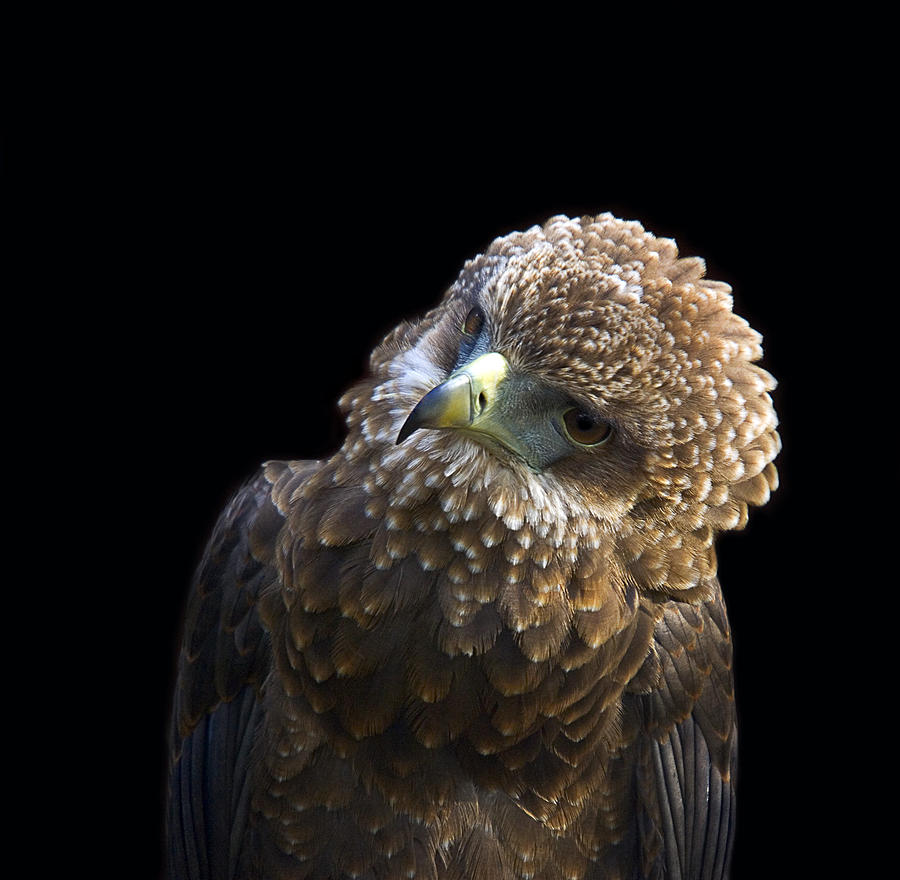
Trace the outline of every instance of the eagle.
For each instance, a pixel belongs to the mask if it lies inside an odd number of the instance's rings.
[[[737,739],[731,633],[717,573],[716,535],[746,525],[749,507],[765,504],[778,484],[774,460],[780,448],[771,375],[759,366],[762,336],[734,312],[730,285],[707,279],[703,259],[680,257],[675,241],[650,234],[639,222],[601,216],[563,217],[497,239],[463,269],[435,308],[391,331],[371,354],[369,374],[340,398],[347,433],[339,450],[323,461],[269,461],[236,493],[215,525],[188,596],[173,699],[166,844],[172,880],[219,878],[378,878],[584,880],[591,878],[720,878],[728,876],[734,832]]]

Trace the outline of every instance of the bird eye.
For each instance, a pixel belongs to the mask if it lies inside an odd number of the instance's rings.
[[[477,305],[469,311],[464,320],[463,325],[463,332],[471,336],[478,336],[482,328],[484,321],[484,315],[481,309]]]
[[[613,432],[610,424],[576,408],[571,408],[564,413],[563,418],[565,429],[571,439],[578,444],[586,446],[595,446],[607,440]]]

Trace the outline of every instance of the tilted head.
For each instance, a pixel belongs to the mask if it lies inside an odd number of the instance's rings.
[[[650,235],[636,222],[623,222],[608,214],[579,220],[556,216],[542,226],[496,240],[485,253],[468,263],[439,306],[417,322],[400,325],[371,356],[382,407],[358,411],[348,398],[351,428],[358,423],[369,441],[384,444],[383,467],[402,466],[427,482],[430,471],[457,473],[471,490],[512,471],[527,490],[508,500],[510,526],[529,516],[529,502],[557,506],[561,516],[588,516],[599,528],[616,533],[639,585],[668,592],[690,588],[716,571],[711,539],[717,530],[740,528],[746,523],[748,504],[764,504],[778,479],[772,461],[780,446],[770,392],[775,380],[755,363],[762,355],[761,336],[733,312],[729,285],[705,279],[702,259],[679,259],[675,242]]]

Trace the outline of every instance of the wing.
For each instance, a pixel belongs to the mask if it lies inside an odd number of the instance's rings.
[[[714,599],[698,606],[669,601],[655,630],[655,649],[661,665],[660,687],[636,698],[644,733],[635,781],[640,805],[640,845],[644,877],[664,876],[673,880],[719,880],[728,876],[734,830],[737,733],[732,671],[732,642],[721,590],[716,580]]]
[[[269,637],[260,622],[256,607],[258,596],[277,577],[271,563],[275,539],[283,519],[269,497],[270,486],[262,474],[237,493],[218,521],[194,579],[188,603],[174,700],[171,740],[172,746],[167,823],[168,866],[171,880],[234,878],[245,874],[251,833],[249,827],[250,790],[248,773],[255,736],[261,716],[260,694],[270,663]]]

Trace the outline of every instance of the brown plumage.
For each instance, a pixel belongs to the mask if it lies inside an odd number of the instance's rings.
[[[604,216],[574,220],[563,217],[499,240],[469,264],[435,310],[393,331],[371,356],[371,374],[341,399],[349,433],[340,451],[324,462],[269,462],[224,511],[200,567],[189,604],[175,702],[169,822],[172,877],[358,878],[716,878],[726,876],[734,823],[735,716],[729,627],[716,574],[715,534],[744,526],[749,505],[763,505],[776,485],[777,422],[769,395],[774,379],[753,363],[761,357],[760,336],[732,312],[728,285],[705,279],[701,259],[679,259],[674,242],[653,237],[638,224]]]

